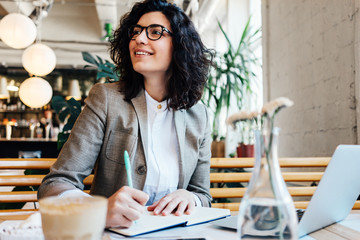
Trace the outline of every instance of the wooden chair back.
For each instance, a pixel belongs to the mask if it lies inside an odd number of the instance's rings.
[[[241,200],[245,193],[247,187],[231,187],[230,183],[244,183],[245,186],[249,181],[251,177],[251,172],[254,165],[254,158],[211,158],[211,169],[210,178],[211,184],[216,187],[211,187],[210,192],[214,200],[213,207],[223,208],[227,208],[233,211],[238,211]],[[303,158],[280,158],[279,161],[283,177],[288,187],[289,193],[293,197],[295,206],[297,208],[306,209],[311,197],[315,191],[318,183],[322,177],[325,169],[330,161],[330,157],[305,157]],[[360,201],[356,201],[353,209],[360,209]],[[246,172],[238,172],[237,169],[246,169]]]
[[[16,212],[20,213],[23,212],[29,212],[28,214],[37,210],[38,209],[14,209],[12,204],[17,203],[37,202],[37,191],[36,191],[49,168],[56,160],[56,158],[28,158],[24,159],[20,158],[0,158],[0,207],[1,205],[0,216],[5,214],[5,215]],[[26,190],[15,191],[3,190],[4,187],[16,187],[18,188],[25,187]],[[91,175],[84,180],[84,184],[90,187],[94,176]],[[8,173],[14,170],[21,170],[21,174],[15,174]],[[23,175],[24,171],[31,172],[27,175]],[[45,170],[40,175],[38,170]]]
[[[250,158],[211,158],[211,167],[210,180],[212,185],[210,192],[214,199],[212,206],[220,208],[227,208],[233,211],[238,211],[241,200],[245,193],[247,187],[233,187],[228,183],[243,183],[245,186],[249,181],[251,177],[251,173],[254,163],[254,159]],[[280,158],[279,160],[285,182],[288,184],[288,189],[294,200],[296,208],[306,208],[310,198],[316,190],[316,185],[320,180],[323,175],[324,170],[331,159],[327,157],[320,158],[316,157],[310,158]],[[0,204],[5,203],[14,203],[37,202],[37,188],[46,174],[35,174],[31,173],[28,175],[19,174],[15,175],[0,175],[0,187],[12,186],[25,187],[31,187],[31,189],[23,191],[4,191],[0,188]],[[0,158],[0,172],[4,173],[4,170],[36,170],[43,169],[48,170],[56,160],[55,158],[37,158],[29,159],[7,158]],[[12,212],[21,211],[33,211],[35,210],[1,209],[0,215]],[[93,175],[91,175],[84,180],[85,185],[90,186],[93,180]],[[356,201],[353,209],[360,209],[360,201]],[[245,172],[239,172],[238,169],[245,169]],[[305,196],[306,200],[302,200]]]

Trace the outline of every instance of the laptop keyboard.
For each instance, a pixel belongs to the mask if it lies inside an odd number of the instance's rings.
[[[305,211],[305,209],[296,209],[296,213],[298,218],[299,223]]]

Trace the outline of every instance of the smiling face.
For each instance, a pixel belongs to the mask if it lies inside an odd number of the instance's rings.
[[[130,40],[129,45],[130,56],[134,70],[139,73],[143,75],[145,79],[150,77],[165,78],[163,79],[169,78],[170,74],[170,66],[172,58],[173,48],[172,42],[172,38],[169,33],[164,31],[162,37],[158,40],[154,41],[147,38],[145,29],[144,28],[140,35],[137,36],[134,40]],[[168,20],[165,15],[160,12],[150,12],[143,15],[139,20],[137,24],[144,27],[154,24],[162,25],[166,28],[171,32],[170,22]]]

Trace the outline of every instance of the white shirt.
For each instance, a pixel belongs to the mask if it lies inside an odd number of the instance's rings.
[[[167,109],[167,101],[160,102],[160,103],[155,100],[145,91],[147,107],[148,127],[148,137],[147,160],[147,175],[143,191],[147,193],[150,197],[147,205],[157,201],[166,195],[176,190],[178,185],[179,175],[179,162],[180,158],[179,147],[176,131],[175,132],[174,114],[172,110]]]

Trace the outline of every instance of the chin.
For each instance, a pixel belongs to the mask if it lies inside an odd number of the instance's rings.
[[[141,66],[141,64],[133,64],[133,68],[135,71],[141,73],[139,72],[143,71],[147,69],[145,66]]]
[[[149,72],[149,70],[144,68],[136,67],[134,67],[134,71],[136,71],[138,73],[143,75],[144,73]]]

